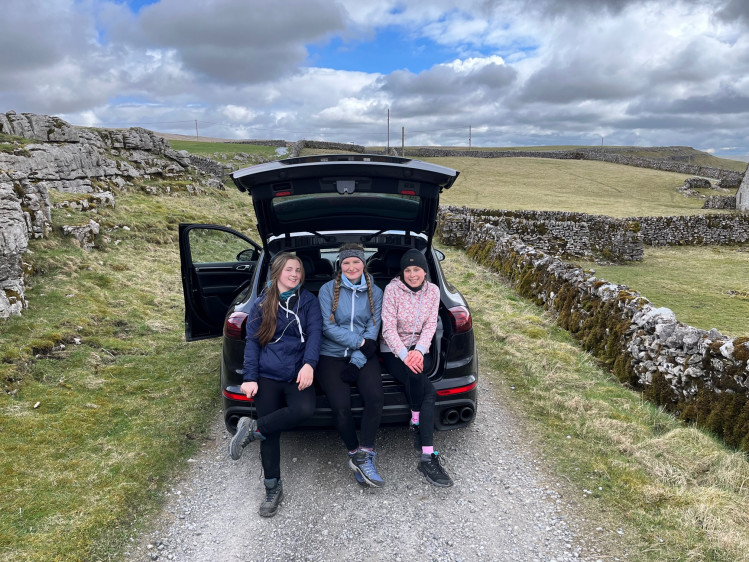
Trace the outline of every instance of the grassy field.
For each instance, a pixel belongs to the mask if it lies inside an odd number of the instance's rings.
[[[642,262],[605,266],[588,262],[575,262],[582,267],[595,270],[595,275],[608,281],[625,285],[645,296],[656,306],[664,306],[673,310],[679,320],[689,325],[706,330],[716,328],[724,334],[736,337],[749,335],[749,245],[740,246],[690,247],[646,247],[645,258]]]
[[[278,158],[278,154],[275,147],[262,146],[247,144],[216,142],[188,141],[187,140],[169,140],[170,146],[176,150],[186,150],[190,153],[211,158],[218,161],[232,165],[238,168],[248,165],[237,161],[232,160],[235,155],[242,153],[270,160]]]
[[[179,222],[223,223],[255,237],[249,197],[231,189],[192,196],[185,192],[156,196],[135,192],[118,193],[116,209],[100,209],[93,217],[103,226],[98,249],[85,253],[55,232],[48,239],[32,241],[30,259],[34,272],[26,290],[30,305],[23,315],[0,322],[0,376],[5,392],[0,393],[0,560],[118,559],[129,538],[159,506],[169,482],[187,466],[186,461],[218,412],[218,341],[185,344],[177,236]],[[463,254],[447,248],[447,274],[466,295],[473,307],[483,372],[497,381],[504,400],[528,419],[529,430],[543,437],[542,445],[552,467],[569,480],[593,518],[604,518],[624,530],[631,560],[747,560],[747,465],[745,457],[725,450],[709,436],[680,424],[620,387],[539,309],[520,299],[494,275],[473,265]],[[66,210],[54,210],[53,225],[71,221]],[[690,262],[693,270],[714,265]],[[459,195],[458,185],[448,193]]]
[[[493,159],[464,157],[423,158],[427,161],[459,170],[460,175],[453,186],[441,195],[441,204],[509,210],[554,210],[607,215],[617,217],[682,215],[720,211],[706,211],[701,209],[705,199],[694,197],[687,197],[676,191],[690,175],[594,161],[518,157]],[[304,149],[301,155],[326,154],[332,151],[321,149]],[[727,193],[709,190],[697,190],[705,196]],[[551,149],[565,147],[547,147]]]
[[[461,174],[452,188],[444,193],[441,203],[476,208],[490,208],[510,210],[552,210],[581,212],[619,217],[683,215],[705,212],[701,210],[704,199],[686,197],[676,191],[683,184],[688,175],[593,161],[544,159],[540,158],[509,158],[495,159],[456,158],[426,159],[459,170]]]
[[[744,173],[748,162],[714,156],[706,152],[687,147],[652,147],[600,146],[581,145],[553,146],[516,147],[432,147],[428,146],[420,147],[406,147],[407,155],[409,149],[422,148],[442,148],[455,151],[478,151],[482,152],[499,151],[537,151],[541,152],[558,151],[566,151],[579,149],[592,150],[598,150],[617,155],[650,159],[662,159],[709,167],[731,170]],[[373,147],[383,151],[386,147]]]

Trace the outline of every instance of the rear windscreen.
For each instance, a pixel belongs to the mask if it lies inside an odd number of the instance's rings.
[[[343,217],[355,216],[389,218],[400,220],[413,220],[419,215],[420,197],[414,195],[357,193],[350,194],[328,193],[317,193],[308,195],[292,195],[274,198],[272,202],[273,210],[278,220],[284,223],[291,223],[302,220],[317,219],[334,219],[338,216]]]

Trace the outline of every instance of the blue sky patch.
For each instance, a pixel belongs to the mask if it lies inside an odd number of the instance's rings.
[[[136,14],[145,6],[158,3],[161,0],[124,0],[123,3],[129,7],[132,12]]]
[[[343,41],[339,36],[324,45],[316,45],[308,46],[308,66],[340,70],[388,74],[396,70],[407,69],[416,74],[437,64],[453,60],[455,56],[455,52],[424,38],[410,38],[397,28],[390,27],[378,31],[376,37],[369,41]]]

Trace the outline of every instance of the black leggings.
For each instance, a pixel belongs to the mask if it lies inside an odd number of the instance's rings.
[[[313,415],[316,404],[316,397],[314,385],[300,391],[296,382],[282,382],[262,377],[258,381],[258,391],[254,398],[258,418],[257,423],[257,429],[265,437],[260,446],[261,458],[265,479],[280,478],[280,438],[281,432],[292,428]]]
[[[388,372],[395,378],[404,385],[406,395],[412,411],[420,412],[419,425],[422,446],[433,446],[434,422],[434,414],[436,395],[434,386],[425,373],[413,373],[394,353],[382,352],[381,357]],[[426,355],[424,364],[431,364]]]
[[[320,355],[315,378],[327,396],[333,412],[336,427],[348,451],[356,450],[360,445],[357,435],[351,408],[351,384],[343,381],[340,377],[341,372],[349,362],[349,358],[343,358]],[[380,423],[384,401],[384,393],[382,384],[381,371],[378,360],[374,357],[368,361],[360,370],[355,383],[364,402],[361,424],[361,447],[373,448]]]

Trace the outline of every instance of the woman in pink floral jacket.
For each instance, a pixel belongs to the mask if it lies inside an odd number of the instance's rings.
[[[406,252],[400,262],[400,274],[387,285],[384,292],[382,307],[382,338],[380,344],[381,355],[388,372],[403,384],[412,412],[410,427],[414,436],[414,445],[421,455],[417,467],[430,483],[436,486],[452,486],[453,482],[442,466],[438,452],[433,448],[435,389],[428,377],[435,365],[430,350],[431,343],[437,327],[440,288],[427,280],[428,266],[424,254],[414,248]]]

